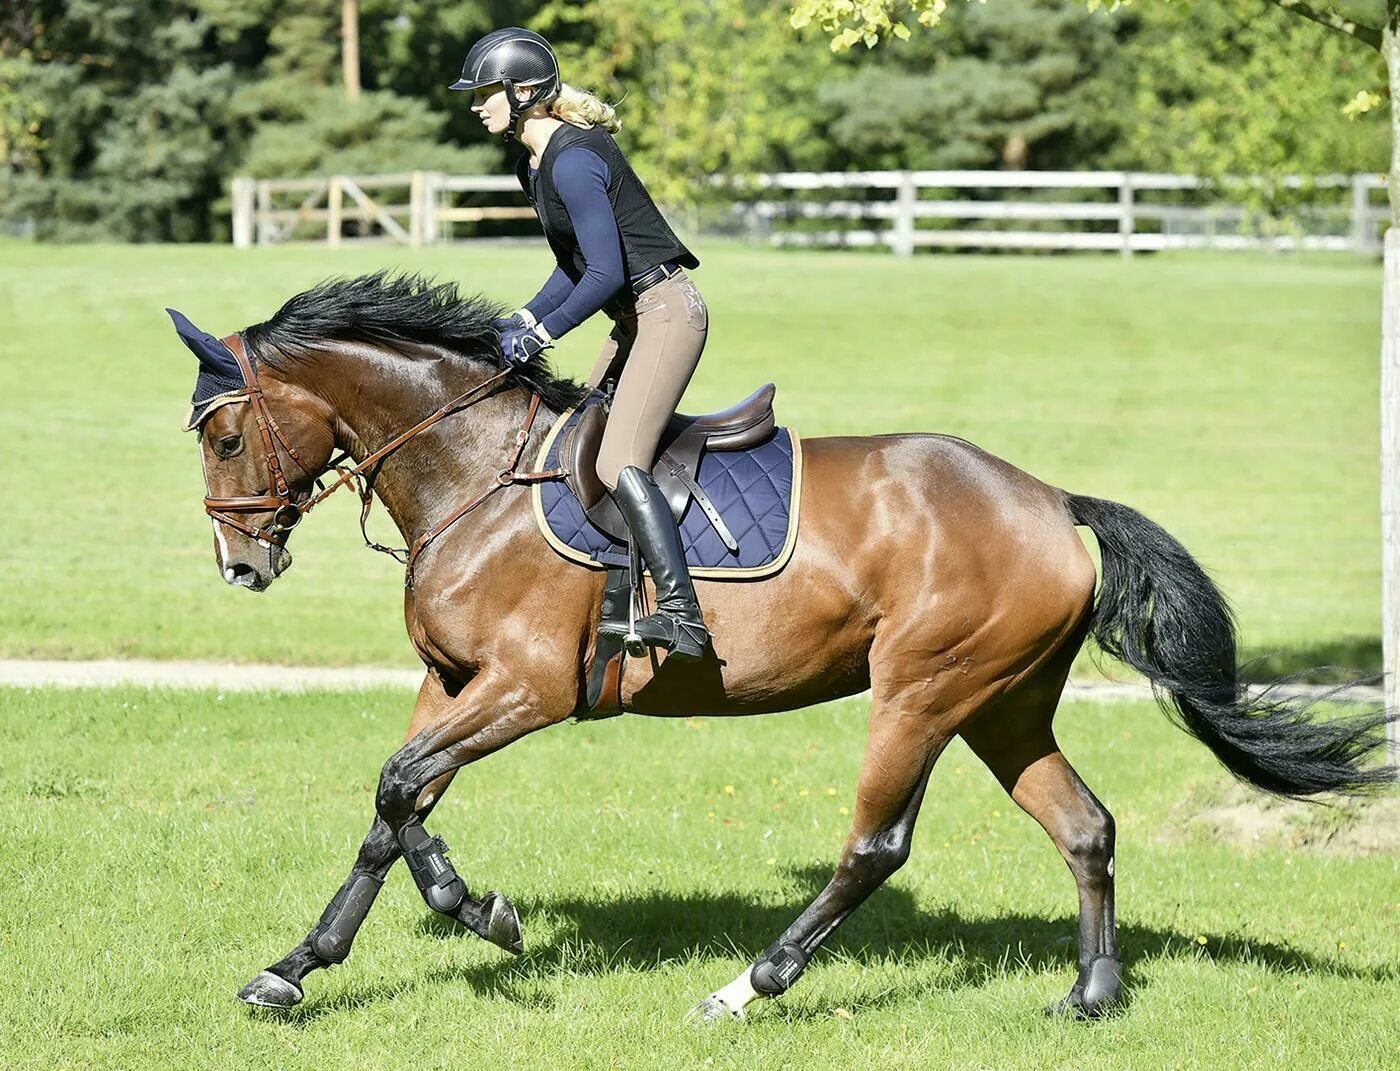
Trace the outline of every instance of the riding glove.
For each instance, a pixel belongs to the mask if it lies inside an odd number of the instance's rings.
[[[514,328],[533,328],[537,325],[538,321],[532,312],[527,308],[521,308],[507,316],[495,318],[491,322],[491,326],[499,333]]]
[[[523,365],[545,350],[553,346],[553,340],[539,324],[532,329],[522,328],[510,328],[503,331],[500,336],[500,344],[502,355],[507,362],[513,365]]]

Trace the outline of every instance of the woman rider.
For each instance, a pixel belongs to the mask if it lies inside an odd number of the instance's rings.
[[[593,389],[613,378],[617,386],[597,458],[597,474],[621,513],[656,584],[656,611],[635,621],[635,630],[648,645],[665,649],[677,660],[699,660],[709,640],[669,504],[650,475],[660,438],[693,373],[705,345],[708,323],[707,307],[683,269],[698,267],[698,260],[673,233],[610,134],[620,127],[610,106],[561,82],[556,56],[542,35],[512,26],[487,34],[468,51],[461,78],[450,88],[475,92],[472,108],[490,133],[523,143],[529,149],[516,166],[521,185],[541,221],[558,265],[539,293],[519,311],[499,321],[503,356],[512,364],[527,361],[601,309],[616,322],[587,383]]]

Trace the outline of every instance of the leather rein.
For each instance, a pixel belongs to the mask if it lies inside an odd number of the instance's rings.
[[[419,554],[435,539],[497,491],[514,483],[558,478],[566,474],[564,467],[534,472],[516,471],[542,399],[540,393],[533,393],[525,421],[515,435],[515,451],[509,465],[498,473],[493,484],[423,533],[407,548],[390,548],[369,540],[365,527],[373,500],[373,477],[364,474],[415,437],[450,414],[463,410],[491,395],[493,389],[510,375],[507,368],[460,394],[353,466],[343,463],[351,458],[347,450],[327,464],[340,475],[327,487],[307,465],[273,419],[241,332],[221,339],[237,361],[247,387],[228,400],[249,402],[263,442],[265,466],[273,494],[219,498],[206,496],[204,502],[208,516],[266,545],[284,547],[290,533],[307,513],[341,487],[353,483],[362,503],[360,526],[366,546],[392,556],[406,566],[405,586],[412,587],[413,565]],[[279,444],[318,488],[318,493],[293,494],[277,454]],[[238,515],[271,512],[269,521],[257,526]]]

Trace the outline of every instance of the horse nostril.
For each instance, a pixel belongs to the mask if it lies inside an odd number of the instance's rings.
[[[224,577],[227,583],[234,585],[247,582],[254,577],[254,570],[249,564],[238,562],[227,566],[224,571]]]

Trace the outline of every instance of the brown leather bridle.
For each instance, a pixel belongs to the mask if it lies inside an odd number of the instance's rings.
[[[523,426],[517,431],[515,452],[509,466],[501,470],[490,487],[422,534],[407,548],[388,548],[370,540],[364,529],[373,500],[372,478],[364,474],[412,439],[447,416],[464,409],[489,396],[509,375],[509,369],[499,372],[440,406],[437,410],[354,465],[343,465],[350,455],[346,451],[326,465],[340,475],[328,487],[312,472],[274,420],[241,333],[236,333],[221,340],[237,360],[245,382],[245,390],[229,396],[227,402],[249,402],[263,442],[265,466],[273,494],[219,498],[205,496],[205,511],[215,522],[225,524],[267,546],[284,547],[290,533],[307,513],[341,487],[353,483],[362,503],[360,526],[367,547],[392,555],[406,566],[406,585],[412,587],[413,564],[419,554],[434,539],[500,489],[513,483],[562,477],[568,470],[559,468],[535,472],[516,471],[541,401],[539,392],[533,394]],[[320,490],[313,496],[310,491],[293,495],[276,449],[279,444]],[[271,512],[270,521],[256,526],[242,519],[239,514]]]

